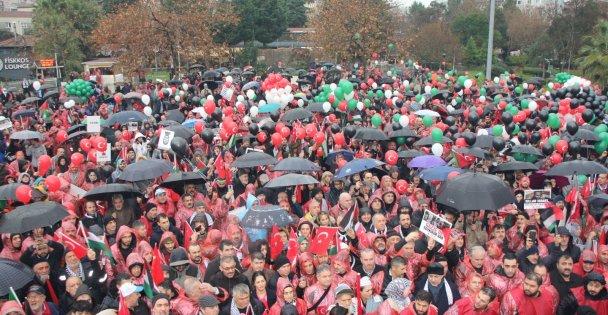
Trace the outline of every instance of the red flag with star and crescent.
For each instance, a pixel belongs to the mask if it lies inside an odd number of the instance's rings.
[[[329,227],[318,227],[316,230],[316,234],[308,250],[311,253],[317,255],[323,255],[327,254],[327,251],[339,228]]]
[[[299,247],[297,236],[294,231],[293,228],[290,232],[290,236],[289,237],[287,254],[286,255],[289,260],[292,264],[293,265],[295,261],[295,259],[298,253]]]
[[[281,253],[284,248],[284,244],[281,240],[281,236],[278,229],[278,225],[274,224],[270,236],[269,242],[271,258],[273,260]]]

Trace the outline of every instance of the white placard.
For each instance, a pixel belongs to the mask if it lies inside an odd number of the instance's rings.
[[[8,129],[13,127],[12,121],[6,117],[0,116],[0,130],[3,130]]]
[[[420,231],[426,235],[432,238],[437,242],[444,245],[444,237],[442,229],[447,228],[451,228],[452,224],[450,222],[426,209],[420,226]]]
[[[88,116],[87,119],[87,132],[92,133],[97,133],[101,132],[101,123],[100,116]]]
[[[128,131],[131,132],[137,132],[138,130],[138,123],[136,122],[129,122],[128,125]]]
[[[83,197],[86,192],[86,191],[77,186],[70,184],[70,194],[71,194],[79,199]]]
[[[158,147],[159,149],[164,150],[170,150],[171,148],[171,142],[175,135],[175,132],[169,130],[163,129],[159,138]]]
[[[111,162],[111,146],[112,145],[108,144],[105,152],[100,152],[99,150],[96,154],[96,159],[97,163],[107,162]]]

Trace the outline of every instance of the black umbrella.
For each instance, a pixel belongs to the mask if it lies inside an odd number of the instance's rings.
[[[183,192],[185,185],[190,184],[200,184],[206,182],[206,179],[200,174],[196,172],[181,172],[177,173],[173,173],[168,176],[159,186],[169,188],[179,193]]]
[[[248,210],[241,221],[242,227],[260,228],[258,229],[271,228],[275,225],[281,227],[287,226],[293,223],[294,221],[287,211],[279,206],[275,205],[266,205],[264,206],[253,207],[252,209]]]
[[[608,168],[599,163],[592,161],[575,160],[573,161],[563,162],[555,166],[554,166],[545,173],[545,176],[558,176],[581,175],[588,175],[597,174],[608,173]]]
[[[209,90],[214,90],[220,85],[215,81],[211,80],[207,80],[202,82],[199,84],[199,89],[203,90],[204,88],[205,90],[205,84]]]
[[[233,167],[240,168],[248,168],[262,166],[273,165],[279,162],[275,158],[265,153],[261,152],[254,151],[243,155],[237,158],[232,164]]]
[[[168,85],[181,86],[181,84],[184,82],[180,80],[170,80],[168,81],[167,82]]]
[[[123,171],[119,178],[121,180],[132,182],[140,181],[145,180],[154,179],[172,171],[174,165],[170,162],[165,160],[157,159],[148,159],[139,161],[133,164],[128,165]]]
[[[494,138],[493,136],[485,135],[478,135],[474,144],[473,147],[476,147],[484,149],[492,148],[492,142]]]
[[[273,167],[273,171],[298,172],[316,172],[321,170],[321,168],[309,160],[307,159],[296,157],[290,157],[292,158],[287,158],[280,161]]]
[[[43,100],[37,97],[29,97],[23,100],[22,100],[20,104],[23,105],[27,105],[33,103],[35,103],[41,100]]]
[[[491,84],[493,85],[488,85],[483,87],[488,90],[491,89],[503,89],[503,86],[499,84]]]
[[[173,109],[175,110],[170,110],[166,112],[166,119],[175,121],[181,124],[182,123],[184,122],[185,118],[184,114],[180,111],[177,109]]]
[[[516,171],[520,170],[525,171],[534,171],[538,170],[538,167],[533,164],[529,162],[512,161],[510,162],[502,163],[493,168],[492,171],[494,173],[500,173]]]
[[[597,141],[601,140],[600,139],[593,131],[585,129],[579,128],[577,132],[572,137],[576,140],[596,141]]]
[[[356,139],[366,140],[371,141],[382,141],[389,140],[388,136],[385,133],[378,129],[374,128],[360,128],[362,129],[358,129],[353,138]]]
[[[56,202],[36,202],[31,204],[20,206],[11,212],[3,215],[0,219],[0,233],[23,233],[39,227],[51,226],[70,214],[66,209],[66,208]]]
[[[474,156],[479,159],[492,159],[492,157],[489,152],[480,148],[476,147],[464,147],[462,148],[454,149],[455,152]]]
[[[596,194],[588,197],[587,199],[587,203],[589,206],[590,213],[595,217],[598,222],[599,220],[602,215],[604,211],[605,206],[608,205],[608,194],[602,193],[598,194]]]
[[[188,128],[181,125],[171,125],[164,128],[167,130],[175,132],[175,137],[180,137],[190,141],[195,134],[196,136],[196,134],[193,130]]]
[[[29,117],[35,117],[37,113],[36,110],[30,109],[26,109],[24,110],[18,111],[13,113],[12,116],[13,119],[19,119]]]
[[[126,99],[137,99],[141,100],[143,94],[138,92],[130,92],[126,94],[125,94],[123,98]]]
[[[430,136],[428,136],[421,139],[414,143],[414,145],[419,146],[429,146],[434,144],[435,143],[445,144],[446,143],[452,143],[452,140],[447,137],[444,136],[441,141],[438,142],[431,138],[433,137]]]
[[[526,81],[526,83],[531,84],[537,85],[539,86],[543,84],[544,79],[540,77],[532,77]]]
[[[517,146],[513,146],[510,152],[511,156],[513,153],[530,154],[528,155],[544,156],[536,147],[529,145],[515,145]]]
[[[10,135],[10,139],[13,140],[28,140],[35,139],[39,140],[43,138],[43,136],[41,133],[34,131],[27,130],[23,130],[14,133]]]
[[[468,172],[456,176],[444,183],[440,188],[438,192],[437,203],[442,204],[461,211],[474,210],[496,210],[506,205],[516,202],[511,189],[506,185],[502,179],[494,175],[475,172]]]
[[[141,194],[136,188],[131,185],[127,184],[106,184],[94,188],[90,190],[84,194],[83,198],[89,200],[111,200],[114,195],[117,194],[123,195],[124,198],[132,197],[135,194],[139,195]]]
[[[192,65],[188,68],[191,69],[195,69],[199,68],[197,69],[205,68],[205,66],[200,64],[196,64]]]
[[[285,112],[281,117],[280,120],[283,121],[287,122],[291,122],[299,120],[302,121],[309,118],[313,117],[314,114],[308,110],[304,108],[295,108]]]
[[[87,127],[87,125],[85,124],[75,124],[77,125],[73,125],[66,130],[66,131],[68,135],[78,131],[86,131]]]
[[[2,277],[0,277],[0,296],[6,296],[10,294],[11,289],[16,290],[21,289],[32,281],[35,275],[31,268],[21,262],[10,259],[0,258],[0,274],[2,274]]]
[[[21,186],[25,186],[25,185],[17,183],[10,183],[12,184],[8,184],[0,186],[0,200],[17,200],[16,192],[17,188]]]
[[[214,80],[217,78],[221,77],[221,76],[218,72],[211,70],[204,72],[202,75],[203,78],[206,79]]]
[[[181,126],[181,124],[175,121],[171,120],[163,120],[158,123],[158,125],[166,127],[170,126],[174,126],[178,125]]]
[[[417,150],[409,149],[408,150],[400,151],[398,153],[398,157],[401,158],[414,158],[418,156],[426,155],[425,153]]]
[[[390,138],[409,137],[419,138],[419,137],[415,130],[414,130],[407,128],[404,128],[397,130],[390,133]]]
[[[85,130],[86,131],[80,131],[74,132],[68,135],[67,141],[70,141],[81,138],[82,137],[88,136],[90,133]]]
[[[279,177],[273,179],[268,182],[264,187],[269,188],[286,187],[299,185],[318,184],[319,182],[314,178],[308,175],[296,174],[286,174]]]
[[[306,108],[307,109],[311,112],[316,113],[325,113],[325,111],[323,108],[323,103],[319,102],[315,103],[313,103],[308,105]],[[333,112],[333,108],[330,108],[329,112]]]
[[[143,122],[151,119],[143,113],[138,111],[123,111],[125,112],[120,112],[112,114],[107,121],[107,125],[113,125],[117,123],[120,124],[126,124],[130,122]]]

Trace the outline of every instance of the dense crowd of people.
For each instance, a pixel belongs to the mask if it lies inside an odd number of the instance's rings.
[[[116,93],[93,81],[93,96],[70,103],[65,86],[55,95],[25,105],[17,92],[2,92],[2,111],[12,125],[3,129],[0,147],[5,162],[0,166],[2,186],[14,183],[29,187],[28,195],[2,200],[4,216],[22,205],[34,207],[38,202],[59,202],[70,214],[56,224],[18,233],[3,233],[0,257],[25,264],[33,270],[33,281],[2,298],[1,315],[119,314],[192,315],[376,314],[380,315],[485,314],[608,314],[608,246],[605,233],[608,226],[608,199],[602,204],[587,202],[608,192],[608,173],[580,177],[544,176],[542,171],[570,160],[589,160],[604,164],[608,155],[601,141],[576,138],[573,134],[586,128],[599,136],[606,99],[594,85],[564,86],[526,83],[511,73],[482,83],[446,70],[430,71],[412,63],[403,72],[321,65],[292,77],[278,68],[259,75],[253,69],[216,71],[211,76],[193,75],[181,81],[118,85]],[[420,179],[420,168],[407,166],[416,155],[435,155],[461,171],[492,173],[497,166],[517,160],[535,163],[540,171],[523,169],[496,173],[512,192],[516,201],[499,209],[462,211],[435,202],[444,182],[458,175],[450,173],[442,180]],[[288,172],[274,170],[274,165],[234,168],[233,161],[252,152],[264,152],[278,160],[301,157],[318,168],[307,173],[320,183],[268,189],[265,184]],[[242,213],[262,205],[277,205],[289,214],[292,224],[265,229],[241,225]],[[173,171],[145,181],[122,180],[128,166],[159,159],[173,163]],[[87,133],[87,117],[100,116],[103,122],[128,110],[140,111],[148,118],[135,123],[105,124],[101,133]],[[419,228],[426,210],[438,215],[451,224],[443,244]],[[193,135],[171,143],[171,151],[158,148],[163,129],[185,121]],[[88,192],[114,183],[128,184],[139,192],[115,192],[103,198],[83,198],[74,187]],[[552,192],[546,206],[529,209],[523,194],[535,188]],[[387,164],[338,177],[351,160],[371,158]],[[487,136],[493,137],[483,158],[471,154],[457,155],[458,149],[475,147],[476,142]],[[365,127],[381,130],[389,140],[370,141],[353,136],[355,131]],[[311,108],[311,117],[289,121],[282,118],[290,109]],[[173,185],[163,184],[171,174],[192,173],[200,177]],[[535,157],[512,154],[515,145],[529,145],[540,153]],[[14,139],[13,134],[27,130],[39,132],[42,138]],[[105,144],[111,148],[107,162],[97,161]],[[568,147],[546,146],[555,136]],[[428,145],[415,142],[424,136],[434,139]],[[275,100],[282,102],[265,113],[263,109]],[[416,115],[419,110],[430,110],[438,115]],[[324,231],[335,231],[335,237],[323,239]],[[408,136],[390,136],[399,131],[412,131]],[[101,239],[105,246],[93,246],[92,238]],[[125,98],[129,92],[141,93],[137,98]],[[559,119],[559,125],[553,126],[550,115]],[[321,103],[320,110],[312,110],[315,103]]]

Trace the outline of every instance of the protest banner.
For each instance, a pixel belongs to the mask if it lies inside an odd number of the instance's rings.
[[[426,235],[432,238],[437,242],[443,245],[445,241],[445,237],[442,229],[451,228],[452,224],[440,216],[435,214],[426,209],[421,222],[420,231]]]
[[[542,209],[547,208],[547,203],[551,202],[551,190],[524,190],[524,210],[535,209]]]

